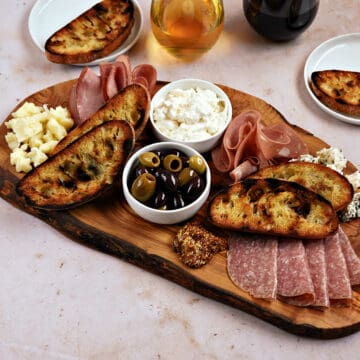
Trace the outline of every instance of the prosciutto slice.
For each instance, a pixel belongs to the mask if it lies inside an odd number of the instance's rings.
[[[315,297],[313,302],[311,305],[315,307],[326,308],[330,306],[330,304],[327,287],[326,263],[325,256],[325,247],[323,238],[318,240],[313,240],[304,242],[306,257],[312,281],[314,288],[314,293]]]
[[[229,240],[229,246],[227,260],[227,267],[230,278],[236,285],[256,298],[269,299],[275,299],[277,283],[276,277],[277,267],[277,239],[269,237],[261,237],[257,235],[234,233]]]
[[[315,292],[306,257],[305,250],[302,240],[298,239],[281,239],[278,243],[277,266],[277,279],[278,281],[277,294],[280,299],[288,303],[299,306],[308,306],[313,304],[315,299]]]
[[[297,157],[302,154],[308,152],[307,146],[292,128],[284,123],[266,126],[261,121],[261,114],[255,110],[247,110],[234,117],[224,134],[222,140],[218,146],[213,149],[211,154],[214,165],[219,172],[231,172],[230,175],[235,181],[239,180],[243,177],[249,175],[249,171],[255,172],[259,167],[267,166],[285,159],[286,160]],[[249,166],[249,161],[252,166]]]
[[[150,92],[154,90],[157,79],[157,74],[156,70],[152,65],[144,64],[138,65],[132,71],[129,57],[126,55],[121,55],[112,63],[104,62],[99,65],[100,74],[99,76],[88,67],[84,68],[75,84],[71,90],[69,98],[69,110],[76,124],[79,125],[97,111],[109,100],[127,86],[134,83],[139,83],[145,86],[150,96]]]
[[[331,305],[342,306],[348,306],[351,304],[352,292],[346,261],[342,250],[338,232],[335,234],[325,238],[325,250],[326,266],[328,290],[329,297]]]
[[[351,285],[360,285],[360,260],[353,248],[347,236],[341,227],[339,226],[338,234],[340,243],[341,249],[345,258],[346,263]]]
[[[101,80],[99,76],[88,67],[84,67],[77,81],[73,87],[70,94],[69,103],[69,110],[76,124],[79,125],[87,119],[101,107],[105,103],[102,95],[101,86]]]

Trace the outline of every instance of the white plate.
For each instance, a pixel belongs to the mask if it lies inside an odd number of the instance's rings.
[[[44,46],[46,41],[52,34],[101,0],[84,0],[80,1],[68,0],[37,0],[30,13],[28,21],[28,26],[31,38],[40,50],[45,52]],[[136,0],[132,0],[134,5],[134,11],[135,21],[131,32],[125,42],[111,54],[107,56],[85,64],[73,64],[78,66],[91,65],[97,65],[101,62],[114,60],[118,56],[128,51],[135,43],[137,41],[143,26],[143,18],[140,6],[139,5]]]
[[[309,85],[312,72],[316,71],[337,69],[340,70],[347,70],[360,72],[360,33],[353,33],[336,37],[325,41],[312,51],[305,64],[304,71],[304,79],[306,88],[310,95],[319,107],[329,114],[342,121],[353,124],[360,125],[360,117],[347,115],[333,110],[329,108],[317,99],[317,98],[313,93]]]

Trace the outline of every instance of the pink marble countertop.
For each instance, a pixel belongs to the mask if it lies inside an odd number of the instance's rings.
[[[0,200],[0,359],[181,359],[185,358],[198,359],[351,359],[358,356],[360,337],[358,333],[340,339],[325,341],[297,337],[243,312],[206,298],[118,259],[88,248],[69,239],[39,220]],[[149,18],[150,1],[138,0],[144,15],[144,26],[138,42],[129,52],[133,65],[147,62],[156,65],[160,80],[173,80],[186,77],[202,78],[247,92],[264,99],[275,107],[291,122],[305,128],[331,145],[342,149],[346,157],[356,165],[360,165],[360,127],[345,123],[332,118],[317,107],[306,91],[303,79],[304,64],[309,53],[322,42],[335,36],[360,31],[359,15],[360,5],[358,0],[331,1],[321,0],[318,15],[311,27],[296,41],[278,44],[271,43],[261,38],[251,30],[244,17],[240,0],[224,0],[225,12],[225,28],[220,40],[210,52],[196,62],[185,63],[172,59],[156,44],[150,31]],[[80,67],[51,64],[31,40],[27,26],[28,16],[35,1],[26,0],[16,1],[5,0],[1,2],[2,18],[0,25],[0,86],[1,100],[0,115],[3,120],[21,99],[43,88],[78,76]]]

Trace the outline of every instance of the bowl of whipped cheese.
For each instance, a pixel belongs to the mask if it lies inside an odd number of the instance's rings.
[[[161,88],[154,96],[151,103],[150,114],[150,120],[155,136],[161,141],[172,141],[189,146],[201,153],[207,152],[213,148],[221,137],[232,119],[232,106],[230,100],[224,91],[219,87],[211,82],[199,79],[181,79],[169,83]]]

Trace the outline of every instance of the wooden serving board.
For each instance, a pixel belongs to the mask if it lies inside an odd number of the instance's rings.
[[[181,263],[172,248],[172,242],[175,234],[181,225],[165,226],[154,225],[142,219],[133,213],[122,196],[121,185],[115,186],[112,193],[88,204],[69,211],[52,212],[46,211],[37,211],[25,205],[16,194],[15,186],[20,176],[9,162],[10,152],[4,137],[7,131],[3,122],[0,129],[0,196],[13,205],[41,219],[74,240],[95,248],[106,253],[116,256],[203,295],[252,314],[289,332],[300,335],[321,338],[335,338],[348,335],[360,330],[360,291],[354,291],[354,299],[352,308],[333,308],[323,311],[307,308],[300,308],[277,301],[269,301],[255,299],[235,286],[228,277],[226,267],[226,253],[217,254],[210,263],[199,269],[192,270]],[[264,124],[270,124],[287,121],[278,111],[262,100],[237,90],[220,85],[228,95],[233,105],[233,114],[236,115],[246,108],[254,108],[262,113]],[[26,98],[19,106],[25,101],[30,101],[40,105],[45,103],[52,107],[58,105],[67,106],[68,95],[74,79],[42,90]],[[344,229],[348,235],[356,252],[360,256],[360,219],[344,224]],[[308,144],[311,154],[328,145],[321,140],[301,128],[292,126]],[[153,140],[150,129],[146,129],[144,136],[137,145],[141,146]],[[164,82],[158,82],[157,89],[164,85]],[[215,184],[218,178],[214,172],[213,176]],[[349,171],[356,169],[350,164]],[[199,216],[204,214],[203,208]]]

